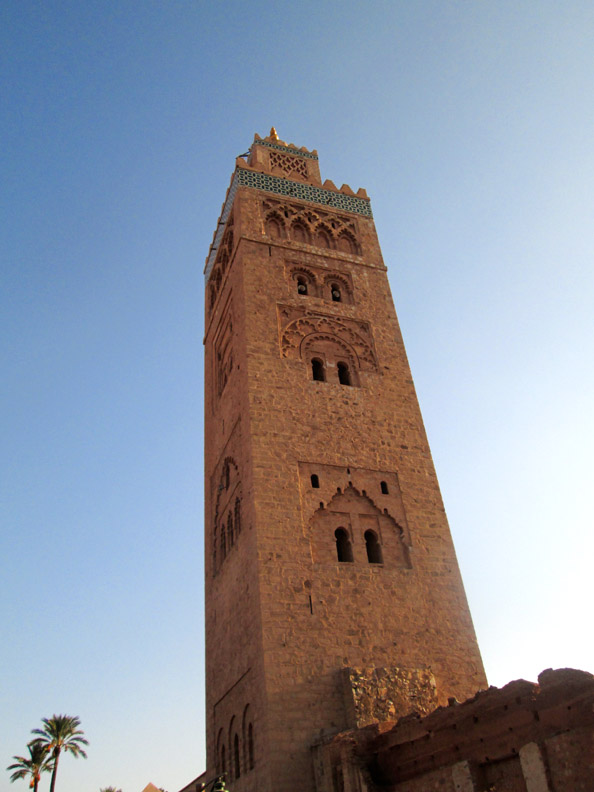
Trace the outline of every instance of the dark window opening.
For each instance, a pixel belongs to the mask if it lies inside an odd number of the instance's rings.
[[[319,488],[319,478],[317,474],[312,474],[311,477],[311,484],[312,488]]]
[[[382,494],[389,494],[389,491],[388,487],[387,482],[383,481],[381,481],[380,485]]]
[[[223,745],[221,749],[221,769],[223,774],[227,773],[226,772],[226,761],[225,746]]]
[[[352,384],[348,365],[340,361],[337,365],[339,384],[350,386]]]
[[[226,537],[224,523],[221,528],[221,554],[222,560],[224,560],[226,556]]]
[[[240,763],[240,757],[239,738],[237,734],[235,734],[234,741],[234,772],[235,778],[239,778],[241,774]]]
[[[308,295],[308,287],[306,279],[303,277],[297,277],[297,290],[298,294],[303,295]]]
[[[339,562],[352,562],[354,561],[351,542],[347,532],[343,527],[336,529],[335,534],[336,541],[337,557]]]
[[[251,771],[254,767],[254,748],[253,729],[253,725],[250,723],[248,727],[248,765]]]
[[[339,286],[336,284],[332,284],[331,287],[331,297],[332,301],[339,302],[341,302],[341,292]]]
[[[368,562],[374,564],[383,564],[383,556],[381,546],[379,542],[377,534],[373,530],[369,530],[364,533]]]
[[[313,381],[325,381],[325,375],[324,364],[322,360],[318,358],[314,358],[311,362]]]

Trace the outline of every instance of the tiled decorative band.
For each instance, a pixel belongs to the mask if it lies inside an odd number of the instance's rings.
[[[368,200],[322,188],[259,172],[238,168],[235,174],[238,180],[238,186],[250,187],[281,195],[288,196],[362,215],[368,217],[372,217],[371,206]]]

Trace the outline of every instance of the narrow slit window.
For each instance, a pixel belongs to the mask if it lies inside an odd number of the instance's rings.
[[[314,381],[318,381],[325,382],[325,375],[324,364],[322,360],[318,358],[313,358],[311,362],[312,372],[312,376]]]
[[[336,541],[337,557],[339,562],[350,562],[354,561],[351,542],[348,533],[344,528],[341,527],[336,529],[335,534]]]
[[[312,474],[311,477],[311,484],[312,488],[319,488],[319,478],[317,474]]]
[[[381,481],[380,485],[382,494],[389,494],[389,492],[388,485],[386,481]]]
[[[333,283],[331,286],[331,297],[332,301],[337,302],[342,302],[342,297],[340,288],[338,284]]]
[[[383,564],[383,558],[382,549],[377,534],[371,530],[367,530],[364,535],[366,546],[367,556],[369,564]]]
[[[350,386],[352,384],[351,379],[349,368],[347,364],[343,362],[339,362],[337,365],[339,384]]]
[[[307,280],[301,276],[297,278],[297,290],[298,294],[304,296],[308,294],[308,287]]]

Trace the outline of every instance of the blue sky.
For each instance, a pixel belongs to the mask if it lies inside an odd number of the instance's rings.
[[[2,455],[0,460],[2,619],[0,757],[7,766],[43,717],[59,711],[79,715],[91,743],[87,762],[63,761],[57,786],[63,792],[112,785],[138,792],[150,781],[174,792],[203,768],[202,394],[203,264],[236,157],[274,124],[282,139],[319,150],[322,177],[368,190],[489,679],[496,686],[521,676],[532,679],[546,666],[594,667],[591,629],[593,533],[592,526],[594,222],[594,7],[591,2],[476,0],[333,2],[77,2],[10,0],[0,10],[2,170],[0,260],[1,265]],[[0,792],[23,787],[0,772]]]

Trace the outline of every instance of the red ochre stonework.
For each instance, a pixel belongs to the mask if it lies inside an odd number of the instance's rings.
[[[240,158],[207,261],[205,358],[205,461],[206,499],[205,528],[207,725],[207,778],[224,772],[229,789],[287,792],[315,790],[312,746],[324,738],[369,722],[356,714],[369,685],[388,703],[378,709],[394,718],[473,695],[486,681],[366,193],[321,181],[316,153],[256,135],[247,161]]]
[[[256,136],[247,159],[239,157],[206,261],[205,406],[205,540],[207,768],[181,792],[196,792],[220,774],[231,792],[592,792],[594,788],[594,677],[582,671],[544,671],[537,684],[520,681],[488,691],[479,652],[366,193],[321,180],[316,152],[281,142],[273,129],[267,139]]]

